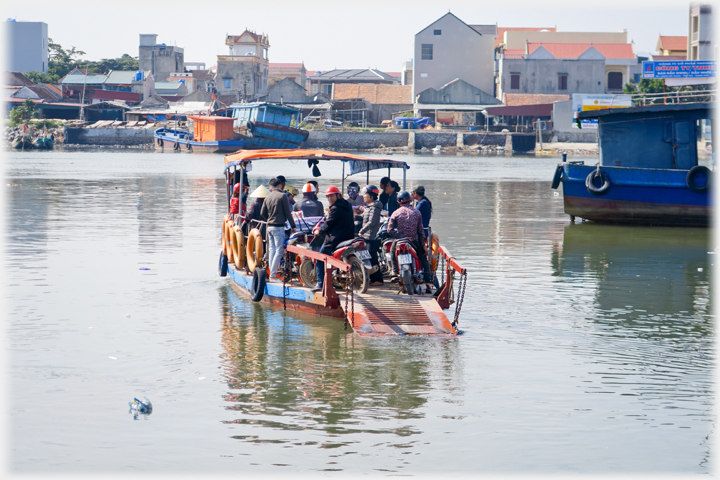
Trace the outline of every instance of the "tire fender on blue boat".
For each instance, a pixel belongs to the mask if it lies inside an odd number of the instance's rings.
[[[252,132],[254,128],[254,123],[250,121],[248,121],[246,125],[248,131]]]
[[[179,142],[175,142],[173,148],[174,151],[179,151],[180,149],[180,147]]]
[[[687,185],[692,191],[697,192],[702,192],[706,191],[710,187],[711,181],[711,177],[710,170],[704,166],[696,165],[689,170],[686,177],[686,181]],[[704,185],[697,185],[697,175],[704,175],[707,179]]]
[[[562,176],[563,172],[563,168],[562,165],[557,165],[551,187],[553,189],[557,189],[561,181]]]
[[[228,266],[228,258],[221,250],[220,255],[218,267],[218,274],[222,277],[227,276]]]
[[[586,182],[586,188],[592,195],[597,196],[602,196],[606,194],[609,190],[611,185],[611,181],[609,175],[604,171],[598,168],[599,169],[594,170],[587,175]],[[598,187],[595,186],[594,181],[598,177],[602,180],[602,184]]]
[[[256,268],[253,274],[253,278],[251,288],[251,298],[253,302],[258,302],[262,299],[266,285],[266,273],[264,269],[260,268]]]
[[[192,152],[193,150],[193,148],[191,144],[189,142],[187,145],[186,143],[186,148],[188,152]]]

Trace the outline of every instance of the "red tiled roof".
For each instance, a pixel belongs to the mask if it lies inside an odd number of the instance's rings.
[[[46,83],[43,83],[44,86],[49,89],[61,96],[62,96],[62,92],[60,88],[59,88],[55,85],[50,84]]]
[[[31,86],[35,84],[30,80],[20,72],[14,72],[6,71],[6,75],[5,84],[11,86]]]
[[[570,95],[556,94],[511,94],[505,93],[503,96],[503,103],[507,106],[539,105],[544,104],[550,104],[561,101],[565,101],[570,99]]]
[[[687,44],[688,36],[662,36],[662,34],[659,38],[658,45],[660,46],[659,50],[682,51],[687,51]]]
[[[546,49],[556,58],[577,58],[592,46],[607,58],[616,59],[634,59],[635,57],[631,44],[605,43],[534,43],[528,42],[527,46],[528,54],[533,53],[538,47],[542,46]]]
[[[334,95],[333,99],[338,100],[358,98],[362,98],[368,101],[372,104],[412,104],[412,85],[367,84],[335,84],[334,89]]]
[[[545,30],[554,32],[558,31],[556,27],[497,27],[498,32],[497,36],[495,40],[495,48],[504,41],[504,31],[540,31]]]

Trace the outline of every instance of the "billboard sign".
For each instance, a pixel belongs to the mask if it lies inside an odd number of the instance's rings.
[[[572,109],[573,115],[572,124],[572,128],[579,128],[574,119],[574,112],[586,111],[610,108],[627,107],[632,107],[632,97],[628,95],[598,94],[572,94]],[[582,129],[597,129],[598,119],[581,119]]]
[[[711,78],[715,77],[716,61],[644,61],[642,69],[643,71],[642,75],[643,79],[666,79],[689,78]]]

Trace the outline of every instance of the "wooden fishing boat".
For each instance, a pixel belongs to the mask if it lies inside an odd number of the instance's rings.
[[[407,164],[403,161],[363,157],[342,153],[320,150],[243,150],[226,156],[224,169],[228,210],[222,223],[222,249],[219,262],[219,274],[230,278],[231,286],[241,295],[279,307],[329,317],[343,319],[360,336],[415,334],[452,336],[458,334],[458,322],[467,279],[467,270],[442,246],[438,244],[437,259],[432,259],[431,264],[441,266],[437,272],[439,288],[432,295],[400,295],[398,286],[386,281],[383,286],[370,287],[362,294],[354,282],[348,281],[339,291],[333,284],[333,275],[343,272],[353,278],[353,266],[333,256],[320,253],[300,244],[287,245],[281,284],[265,282],[267,270],[263,255],[265,251],[258,233],[245,234],[241,217],[229,214],[231,194],[236,183],[245,184],[248,168],[255,161],[270,159],[307,160],[310,165],[323,161],[340,161],[343,165],[343,188],[345,177],[345,167],[349,166],[349,176],[364,172],[376,169],[402,169],[404,189]],[[304,285],[301,275],[293,275],[291,271],[305,259],[325,262],[326,280],[321,291],[313,291],[313,285]],[[445,312],[455,304],[454,315],[450,319]],[[302,223],[302,218],[297,218],[298,228]]]
[[[164,152],[188,152],[225,153],[234,152],[244,147],[246,142],[241,139],[237,139],[233,131],[233,119],[228,117],[214,116],[187,116],[193,127],[193,131],[161,127],[154,132],[155,149]]]
[[[292,107],[260,102],[262,103],[234,104],[229,107],[233,109],[232,115],[234,120],[233,126],[235,130],[240,132],[245,143],[245,149],[296,149],[309,135],[309,131],[291,126],[293,121],[297,124],[300,118],[300,111]]]
[[[33,147],[36,149],[53,149],[54,142],[53,137],[43,136],[36,138],[33,142]]]
[[[29,137],[20,136],[14,139],[12,143],[12,148],[20,150],[28,150],[33,148],[33,144]]]

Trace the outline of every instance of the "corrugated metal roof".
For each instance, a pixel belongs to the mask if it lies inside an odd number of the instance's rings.
[[[84,75],[76,72],[66,76],[58,82],[59,84],[66,85],[102,85],[106,79],[106,75]]]
[[[487,35],[494,36],[498,34],[498,29],[497,25],[468,25],[473,29],[482,35]]]
[[[593,47],[608,59],[634,59],[635,55],[631,44],[605,43],[607,44],[595,43],[534,43],[528,42],[527,46],[528,50],[527,54],[532,54],[536,49],[542,46],[556,58],[577,58],[590,48]]]
[[[376,80],[380,79],[385,80],[396,80],[396,78],[378,70],[372,69],[335,69],[324,73],[311,77],[314,79],[331,80]]]
[[[179,82],[155,82],[155,89],[158,90],[175,90],[179,89],[181,85],[185,85],[183,83]]]
[[[106,84],[119,85],[117,84],[130,85],[134,80],[136,71],[111,71],[106,78],[104,83]]]

